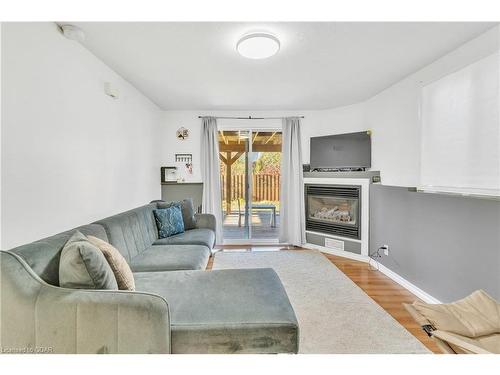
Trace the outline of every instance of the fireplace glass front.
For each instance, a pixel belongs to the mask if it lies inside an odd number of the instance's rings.
[[[345,237],[360,239],[360,223],[361,219],[360,214],[360,187],[348,185],[313,185],[305,184],[305,191],[306,221],[306,230]]]
[[[356,226],[358,221],[358,198],[344,198],[320,196],[308,195],[308,218],[313,220],[324,221],[329,223],[333,223]]]

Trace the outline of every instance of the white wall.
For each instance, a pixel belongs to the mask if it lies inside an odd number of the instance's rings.
[[[155,147],[160,113],[158,107],[79,44],[63,37],[54,23],[4,23],[2,31],[2,232],[2,248],[7,249],[144,204],[160,196],[158,147]],[[112,82],[120,91],[120,98],[116,100],[104,95],[103,82]]]
[[[309,138],[313,136],[368,130],[372,130],[372,170],[381,170],[382,184],[397,186],[420,186],[420,164],[421,126],[419,116],[420,95],[422,86],[457,70],[498,50],[500,26],[497,26],[446,55],[364,102],[348,106],[328,110],[310,111],[193,111],[166,111],[163,115],[161,130],[161,139],[170,140],[167,147],[162,147],[161,161],[163,165],[172,164],[174,152],[192,152],[194,156],[194,172],[190,180],[201,181],[199,166],[201,120],[196,117],[201,114],[223,116],[281,116],[302,114],[306,116],[302,123],[302,142],[304,163],[309,162]],[[182,142],[175,140],[175,130],[181,126],[189,128],[191,132],[191,140]],[[234,126],[260,126],[260,121],[251,122],[236,120]]]
[[[201,143],[201,120],[197,116],[202,115],[230,116],[237,117],[276,117],[283,116],[304,115],[305,117],[302,121],[302,146],[304,163],[309,162],[309,140],[311,136],[331,134],[365,130],[363,105],[357,105],[330,110],[312,111],[208,111],[201,110],[195,111],[165,111],[162,118],[159,139],[164,143],[161,147],[161,162],[163,166],[174,165],[174,153],[193,153],[193,175],[181,174],[187,181],[201,181],[200,161]],[[246,129],[250,127],[257,128],[281,128],[281,120],[222,120],[218,121],[218,127]],[[182,126],[189,129],[190,135],[187,140],[182,141],[175,138],[176,130]]]
[[[201,123],[197,116],[201,114],[226,116],[281,116],[303,114],[303,162],[309,161],[309,137],[314,136],[372,129],[372,169],[381,171],[383,184],[399,186],[418,186],[420,171],[420,134],[419,103],[421,86],[439,78],[491,53],[498,48],[499,26],[493,29],[383,91],[365,102],[345,107],[318,111],[161,111],[144,96],[79,44],[65,39],[53,23],[3,24],[2,33],[2,195],[2,248],[7,248],[52,234],[144,203],[159,196],[159,166],[172,164],[175,152],[189,152],[194,154],[194,172],[192,176],[184,175],[191,181],[201,181],[199,168]],[[105,81],[111,82],[121,90],[120,100],[114,100],[102,94]],[[235,121],[233,126],[279,126],[279,121]],[[181,126],[191,129],[191,136],[186,142],[175,139],[175,130]],[[220,121],[227,127],[232,123]]]
[[[420,97],[422,86],[464,67],[498,50],[499,46],[499,33],[500,27],[496,26],[492,29],[458,48],[378,94],[365,103],[366,128],[375,129],[373,137],[380,140],[373,144],[373,157],[375,161],[375,166],[381,170],[383,184],[398,186],[420,186],[420,164],[421,124],[419,114]]]
[[[165,111],[162,116],[159,139],[162,144],[160,158],[162,166],[178,165],[179,169],[179,176],[184,178],[188,181],[201,181],[200,161],[201,153],[201,120],[197,116],[202,115],[233,116],[269,116],[281,116],[283,113],[272,112],[252,111],[251,113],[240,111],[214,111],[195,110],[191,111]],[[249,126],[264,127],[280,127],[282,123],[278,120],[267,121],[223,120],[219,120],[218,125],[243,129]],[[188,175],[184,170],[182,165],[174,163],[175,153],[193,153],[193,175]],[[176,130],[182,126],[189,129],[189,138],[186,140],[180,140],[176,139]]]

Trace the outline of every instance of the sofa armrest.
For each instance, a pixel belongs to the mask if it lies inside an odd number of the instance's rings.
[[[57,287],[47,284],[37,276],[21,258],[9,252],[0,252],[1,284],[0,324],[2,331],[0,345],[4,351],[20,351],[38,348],[39,352],[64,353],[171,353],[169,310],[167,303],[162,297],[152,294],[127,291],[91,290],[68,289]]]
[[[216,227],[217,225],[215,216],[211,214],[195,214],[195,222],[196,228],[203,228],[210,229],[216,232]]]
[[[141,353],[170,353],[170,334],[169,313],[166,301],[158,296],[133,292],[77,290],[42,288],[37,303],[37,319],[40,323],[38,328],[39,336],[36,341],[44,341],[43,346],[52,347],[57,351],[75,353],[120,353],[124,354]]]

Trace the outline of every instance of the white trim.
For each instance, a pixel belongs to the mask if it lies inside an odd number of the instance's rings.
[[[253,132],[266,131],[282,132],[282,126],[277,126],[277,123],[273,123],[272,120],[268,127],[264,126],[258,127],[245,125],[246,121],[245,120],[241,120],[221,119],[229,122],[226,125],[222,124],[218,121],[218,131],[244,131],[249,133],[249,140],[252,139]],[[277,238],[253,238],[253,229],[252,220],[249,220],[248,227],[248,238],[228,239],[223,238],[222,244],[224,245],[257,244],[268,244],[273,245],[279,243],[279,233]],[[253,210],[252,205],[253,201],[252,197],[253,185],[253,178],[248,178],[249,200],[249,216],[253,215]],[[248,153],[250,155],[254,153],[253,148],[253,142],[250,141]],[[251,166],[247,173],[253,176],[253,170]],[[271,121],[268,119],[262,119],[262,121]],[[281,124],[281,118],[276,120]],[[256,120],[246,120],[251,122]]]
[[[320,232],[313,231],[309,230],[304,231],[307,233],[309,233],[319,235],[326,238],[337,239],[339,239],[344,241],[348,241],[356,243],[362,243],[362,241],[357,239],[345,237],[337,235],[333,235]]]
[[[369,198],[370,178],[344,178],[326,177],[322,178],[314,177],[304,178],[304,184],[348,185],[352,185],[361,186],[361,255],[368,258],[369,248],[368,244],[369,240]]]
[[[238,120],[234,119],[218,119],[218,130],[229,131],[247,130],[256,131],[282,131],[282,119],[255,119],[251,120],[241,119]]]
[[[437,299],[419,288],[401,276],[380,263],[377,262],[378,267],[379,271],[403,287],[408,290],[426,303],[437,304],[443,303]]]
[[[308,249],[318,250],[322,252],[351,259],[367,263],[368,262],[370,258],[366,256],[346,251],[342,251],[328,248],[321,246],[309,243],[306,243],[302,245],[303,248]]]
[[[304,183],[312,183],[332,185],[337,185],[335,184],[344,185],[361,185],[370,184],[370,177],[362,178],[348,178],[326,177],[304,177]]]

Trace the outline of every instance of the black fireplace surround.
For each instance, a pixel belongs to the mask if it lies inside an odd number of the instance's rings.
[[[305,198],[306,230],[350,238],[361,239],[361,186],[342,185],[306,184],[304,189],[305,193]]]

